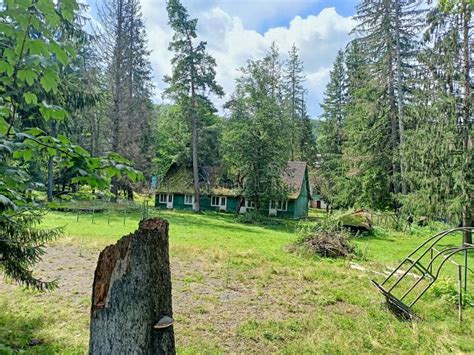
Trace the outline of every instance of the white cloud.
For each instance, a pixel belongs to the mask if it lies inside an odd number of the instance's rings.
[[[325,8],[320,13],[303,18],[299,16],[294,17],[286,27],[271,28],[262,34],[247,27],[238,12],[231,12],[234,2],[211,0],[205,0],[202,7],[202,2],[190,2],[189,7],[190,16],[198,18],[198,35],[201,40],[207,41],[209,51],[217,63],[217,80],[225,89],[227,96],[232,93],[235,79],[238,75],[238,68],[244,65],[248,59],[262,57],[274,40],[277,44],[284,59],[293,42],[299,48],[307,76],[308,108],[312,116],[318,114],[323,91],[328,79],[328,74],[338,50],[345,47],[349,39],[349,33],[354,24],[352,18],[339,15],[334,8]],[[165,86],[162,80],[163,76],[171,71],[170,61],[172,54],[168,50],[168,44],[173,33],[167,24],[167,16],[164,0],[142,0],[142,8],[146,23],[150,47],[152,51],[151,58],[157,90],[156,100],[161,101],[161,93]],[[266,1],[260,1],[255,8],[256,13],[246,17],[257,18],[258,12],[277,11]],[[283,11],[292,1],[276,2],[278,11]],[[224,99],[215,102],[220,111]],[[304,1],[294,3],[302,7],[306,6]]]

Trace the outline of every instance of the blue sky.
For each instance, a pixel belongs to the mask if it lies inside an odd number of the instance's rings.
[[[354,24],[351,18],[355,12],[356,0],[182,0],[191,16],[199,18],[198,31],[201,39],[207,41],[209,52],[217,59],[217,79],[224,88],[228,97],[233,91],[234,81],[238,74],[237,69],[249,59],[262,57],[273,41],[277,44],[284,60],[287,52],[294,42],[300,50],[300,55],[304,62],[307,78],[306,82],[308,107],[311,116],[315,117],[321,113],[319,105],[322,101],[324,89],[329,77],[329,71],[338,50],[344,48],[350,38],[348,34]],[[172,33],[168,26],[164,0],[141,0],[142,8],[146,23],[149,40],[149,46],[152,51],[151,60],[154,71],[154,79],[156,88],[155,101],[160,102],[164,84],[161,77],[170,72],[169,60],[172,54],[166,50]],[[96,7],[101,4],[102,0],[87,0],[91,7],[90,16],[96,18]],[[222,105],[227,98],[215,101],[217,108],[222,112]]]

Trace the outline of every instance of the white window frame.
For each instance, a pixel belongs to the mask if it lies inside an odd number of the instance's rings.
[[[184,205],[194,205],[194,195],[185,194],[184,197]],[[187,202],[187,198],[191,197],[189,198],[191,198],[191,202]]]
[[[278,202],[275,204],[277,212],[278,211],[287,211],[288,209],[288,200],[280,200],[275,202]]]
[[[160,193],[159,196],[159,203],[161,203],[166,204],[168,201],[168,194],[162,193]]]
[[[245,199],[245,208],[248,209],[254,209],[255,207],[255,202],[253,201],[251,201],[247,199]]]
[[[227,198],[226,197],[218,196],[211,196],[211,206],[214,207],[226,207],[227,202]],[[217,203],[215,203],[215,199],[217,199]],[[221,202],[224,201],[224,203]]]
[[[217,207],[219,206],[220,198],[219,196],[211,196],[211,206],[213,207]],[[215,199],[217,200],[217,204],[215,203]]]
[[[224,207],[225,208],[227,204],[227,197],[221,197],[220,200],[220,207]],[[225,201],[224,202],[224,203],[221,202]]]
[[[281,200],[275,201],[271,200],[269,205],[269,209],[271,210],[282,211],[287,211],[288,209],[288,200]]]

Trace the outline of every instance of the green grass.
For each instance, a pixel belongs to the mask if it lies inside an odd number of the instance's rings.
[[[350,263],[357,263],[368,270],[383,271],[386,265],[394,266],[420,243],[442,226],[415,228],[408,234],[379,229],[372,236],[360,237],[354,240],[363,257],[351,261],[304,257],[288,252],[288,246],[298,238],[296,232],[299,221],[279,221],[273,225],[259,226],[236,223],[234,215],[213,213],[199,214],[155,211],[170,222],[170,247],[173,275],[175,329],[178,351],[183,354],[237,352],[259,353],[278,352],[291,354],[300,353],[421,353],[474,352],[474,311],[472,307],[465,309],[463,327],[458,324],[456,306],[444,286],[426,294],[414,308],[424,320],[412,323],[399,320],[385,308],[381,295],[371,286],[369,278],[378,275],[351,268]],[[0,343],[9,348],[34,353],[87,353],[90,296],[88,283],[78,282],[78,289],[40,294],[0,284]],[[48,213],[43,228],[64,226],[64,235],[50,247],[62,251],[75,250],[79,252],[69,260],[78,260],[92,270],[98,250],[136,229],[140,213],[127,214],[124,223],[123,214],[95,214],[93,224],[91,214],[77,215],[73,213]],[[64,263],[52,260],[42,267],[46,273],[51,269],[67,278],[71,268],[71,278],[79,271],[68,265],[67,256]],[[455,285],[452,271],[447,269],[442,284]],[[44,343],[33,347],[29,346],[31,339],[41,339]],[[0,354],[7,351],[0,346]],[[473,291],[472,280],[469,286]]]

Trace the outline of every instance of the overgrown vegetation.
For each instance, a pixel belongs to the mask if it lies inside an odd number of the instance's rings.
[[[71,59],[80,48],[84,34],[78,21],[79,6],[76,1],[28,1],[7,1],[0,4],[0,55],[0,213],[0,270],[8,276],[25,285],[41,289],[53,286],[34,277],[30,268],[41,256],[45,242],[57,235],[58,231],[39,230],[35,228],[42,216],[35,201],[34,191],[40,188],[32,173],[35,163],[47,161],[51,168],[54,160],[67,172],[71,183],[88,185],[97,188],[105,188],[113,177],[124,175],[135,181],[140,174],[129,166],[129,162],[114,153],[93,157],[84,149],[73,142],[65,135],[53,129],[70,117],[70,113],[81,105],[85,92],[75,86],[76,67]],[[48,197],[50,197],[52,173],[50,168],[48,180]]]

